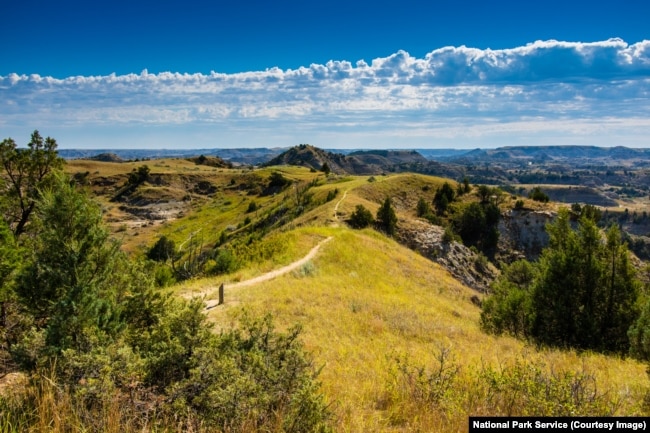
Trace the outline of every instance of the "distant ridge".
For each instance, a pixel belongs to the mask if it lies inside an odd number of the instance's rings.
[[[316,170],[321,170],[324,164],[328,165],[331,171],[338,174],[348,174],[363,175],[376,174],[387,171],[394,171],[396,166],[402,164],[422,164],[429,161],[417,152],[412,150],[379,150],[357,151],[345,155],[324,150],[308,144],[302,144],[291,148],[264,164],[264,166],[285,165],[303,166]]]
[[[463,164],[480,162],[485,164],[495,160],[501,163],[510,162],[514,164],[531,163],[566,162],[570,160],[576,163],[591,163],[601,165],[619,165],[623,162],[627,161],[631,163],[635,161],[650,161],[650,149],[638,149],[619,146],[615,147],[575,146],[508,146],[492,149],[476,149],[461,155],[442,158],[447,161]]]
[[[221,157],[200,155],[201,156],[188,158],[186,159],[198,165],[202,165],[209,166],[217,168],[232,168],[234,164],[221,158]]]
[[[86,159],[98,157],[105,154],[111,154],[124,161],[166,158],[188,158],[203,155],[207,157],[218,157],[235,165],[289,164],[294,165],[302,165],[319,170],[326,161],[334,172],[357,174],[375,174],[387,171],[414,171],[427,174],[446,175],[455,178],[466,170],[461,167],[495,165],[501,168],[519,168],[533,164],[570,164],[574,167],[587,166],[650,167],[650,149],[643,148],[580,146],[509,146],[490,149],[432,149],[398,150],[323,149],[310,145],[301,145],[291,148],[172,149],[59,149],[59,155],[65,159]]]
[[[107,162],[120,162],[118,163],[124,162],[124,160],[114,153],[102,153],[88,158],[87,159],[96,161]]]
[[[184,158],[197,157],[201,155],[208,157],[218,157],[236,164],[245,165],[257,165],[267,161],[283,152],[287,148],[248,148],[226,149],[217,149],[214,148],[210,149],[59,149],[58,152],[61,157],[65,159],[89,159],[102,154],[113,154],[125,161],[168,158]]]

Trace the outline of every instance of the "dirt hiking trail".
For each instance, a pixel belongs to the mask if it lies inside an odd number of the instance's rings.
[[[302,266],[315,257],[321,246],[330,241],[332,238],[331,236],[321,241],[308,252],[304,257],[285,266],[251,279],[230,284],[224,284],[224,289],[231,289],[244,287],[254,285],[262,282],[267,281],[295,270]],[[218,290],[218,287],[210,287],[210,288],[197,292],[185,294],[183,296],[188,299],[196,297],[200,297],[207,296],[217,290]],[[218,300],[206,300],[206,310],[214,308],[218,305]]]

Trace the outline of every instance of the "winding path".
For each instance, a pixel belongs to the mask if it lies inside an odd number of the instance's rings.
[[[346,198],[348,190],[346,190],[341,198],[336,204],[334,210],[334,214],[333,216],[335,221],[339,222],[338,215],[338,210],[339,206],[344,199]]]
[[[310,250],[308,254],[302,258],[283,267],[261,275],[251,279],[227,285],[224,284],[224,288],[232,289],[249,286],[272,279],[290,272],[298,268],[314,258],[318,252],[321,246],[330,241],[333,238],[330,236],[320,242]],[[190,298],[206,296],[216,290],[218,288],[212,287],[197,293],[193,293],[182,295],[186,298]],[[218,305],[218,300],[208,300],[206,303],[206,309],[212,309]]]

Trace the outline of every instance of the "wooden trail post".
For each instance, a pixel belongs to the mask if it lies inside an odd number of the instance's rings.
[[[219,297],[217,306],[218,305],[222,305],[224,302],[224,284],[222,283],[219,288]]]

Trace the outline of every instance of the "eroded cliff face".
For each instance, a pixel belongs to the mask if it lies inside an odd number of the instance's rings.
[[[423,221],[412,221],[408,228],[402,228],[398,235],[400,242],[447,269],[453,276],[467,286],[483,293],[487,292],[491,282],[498,274],[498,270],[482,256],[460,243],[454,241],[450,242],[443,241],[444,228],[429,224]]]
[[[545,230],[546,224],[552,222],[556,215],[556,212],[544,211],[538,211],[523,209],[521,210],[509,210],[502,213],[498,228],[500,235],[498,246],[499,251],[501,255],[509,257],[510,261],[517,258],[525,258],[529,260],[534,260],[538,258],[541,253],[542,249],[548,245],[549,239],[548,235]]]
[[[481,256],[462,244],[454,241],[450,242],[443,241],[444,229],[421,220],[411,220],[406,227],[402,226],[399,230],[398,238],[401,243],[418,252],[447,269],[453,276],[466,285],[480,292],[485,293],[489,290],[490,283],[495,279],[499,272],[495,266],[488,262]],[[549,238],[545,230],[546,224],[552,221],[556,216],[555,212],[527,210],[509,210],[503,213],[498,226],[500,234],[498,246],[497,259],[508,263],[518,259],[536,260],[544,247],[548,246]]]

